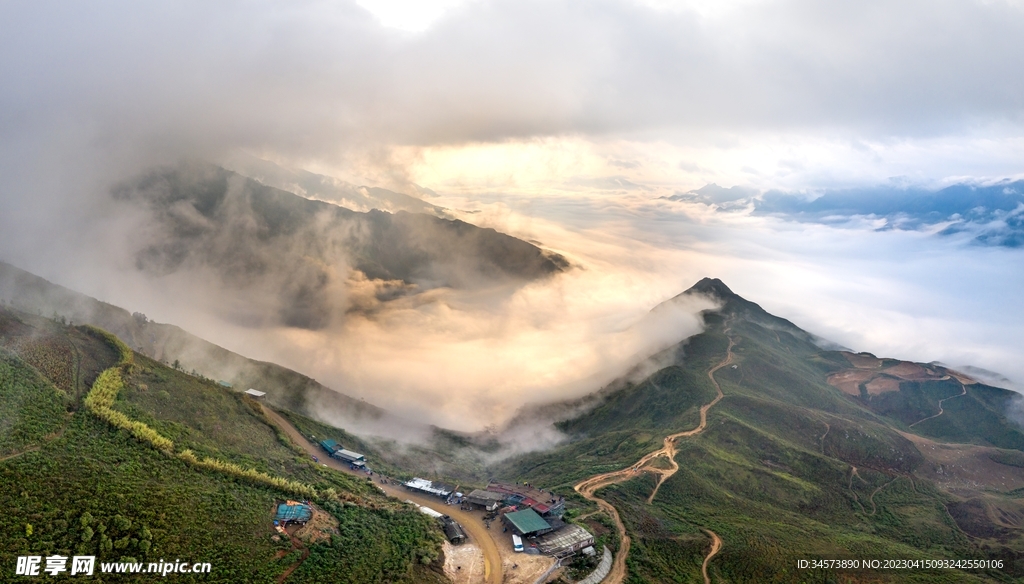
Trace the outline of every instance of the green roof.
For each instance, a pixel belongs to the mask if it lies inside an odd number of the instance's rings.
[[[521,533],[526,534],[533,532],[550,529],[550,525],[539,515],[532,509],[526,509],[505,514],[505,518],[513,524]]]

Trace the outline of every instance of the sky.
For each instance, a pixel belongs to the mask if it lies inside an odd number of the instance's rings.
[[[770,189],[809,199],[838,188],[931,188],[1024,179],[1024,3],[1009,0],[824,3],[797,0],[702,3],[651,0],[363,2],[102,2],[74,5],[52,2],[4,2],[0,8],[0,258],[75,289],[183,327],[246,355],[282,362],[360,397],[465,430],[500,423],[524,402],[570,396],[589,390],[644,351],[700,330],[686,315],[642,343],[630,329],[649,309],[706,276],[721,277],[733,290],[812,332],[855,349],[910,359],[976,365],[1023,381],[1024,313],[1017,298],[1024,285],[1022,249],[980,244],[966,235],[941,235],[943,217],[911,229],[890,229],[880,217],[839,217],[825,223],[678,197],[709,184],[742,188],[754,198]],[[467,221],[535,241],[573,260],[581,269],[489,304],[452,292],[419,307],[396,309],[380,322],[346,321],[327,337],[297,329],[248,330],[231,322],[202,296],[227,292],[195,286],[189,275],[158,282],[136,271],[133,246],[147,235],[147,218],[110,198],[110,185],[180,159],[221,160],[239,151],[351,182],[415,194]]]

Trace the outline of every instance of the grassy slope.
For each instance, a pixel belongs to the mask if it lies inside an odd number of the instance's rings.
[[[60,431],[65,420],[65,408],[66,394],[58,389],[37,373],[35,369],[0,348],[0,386],[5,389],[0,395],[0,460],[26,450]]]
[[[589,464],[590,474],[621,468],[658,446],[663,435],[697,425],[685,420],[693,405],[707,401],[707,371],[726,356],[726,331],[737,343],[734,350],[736,368],[722,368],[716,375],[726,397],[710,413],[706,432],[678,442],[680,471],[665,482],[652,505],[645,503],[656,482],[649,474],[603,489],[599,494],[617,506],[634,540],[629,562],[629,582],[697,582],[709,541],[700,529],[713,529],[726,543],[710,566],[714,578],[730,582],[840,581],[841,577],[869,581],[970,582],[1024,575],[1024,570],[1011,565],[1016,549],[984,549],[960,529],[947,510],[955,498],[912,474],[924,460],[912,443],[894,430],[904,425],[841,393],[824,382],[827,374],[845,365],[835,355],[820,350],[804,332],[747,302],[729,302],[721,315],[707,315],[708,330],[679,348],[674,366],[611,395],[605,405],[561,425],[567,431],[579,430],[573,442],[554,451],[523,456],[502,464],[495,472],[510,477],[568,486],[581,477],[581,454],[604,452],[608,464]],[[1008,558],[1008,570],[984,572],[799,572],[794,569],[797,558]],[[990,397],[982,417],[959,417],[954,400],[945,402],[949,426],[942,436],[980,434],[974,422],[998,413],[998,396]],[[594,448],[598,444],[627,444],[641,436],[644,447],[630,448],[621,456]],[[668,392],[657,382],[666,377],[689,380]],[[1006,419],[999,417],[984,428],[1006,429]],[[643,407],[667,408],[671,411],[646,412]],[[645,405],[618,407],[616,402]]]
[[[21,405],[15,418],[5,409],[5,419],[15,419],[0,435],[1,440],[28,451],[0,462],[0,505],[11,511],[0,516],[0,531],[10,536],[0,539],[0,566],[13,570],[14,556],[28,554],[96,554],[101,560],[132,557],[145,561],[172,557],[213,563],[213,575],[195,579],[206,582],[271,582],[296,558],[273,559],[277,551],[289,546],[271,541],[274,502],[287,496],[274,489],[241,481],[214,471],[201,470],[163,454],[106,424],[69,400],[32,366],[8,353],[0,359],[0,402]],[[289,577],[289,582],[323,582],[326,575],[339,582],[439,582],[445,579],[420,560],[436,556],[440,534],[427,517],[377,496],[373,488],[340,473],[327,472],[298,456],[241,396],[138,357],[139,364],[114,406],[175,437],[180,446],[317,486],[350,493],[369,503],[369,507],[323,503],[340,521],[339,532],[330,542],[310,546],[310,559]],[[53,341],[50,346],[74,343],[88,379],[117,360],[103,341],[72,327],[59,327],[40,319],[0,310],[0,331],[4,345],[11,346],[33,334]]]

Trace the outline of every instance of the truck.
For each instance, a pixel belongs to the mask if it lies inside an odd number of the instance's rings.
[[[515,552],[520,553],[524,552],[524,547],[520,536],[516,534],[512,535],[513,548]]]

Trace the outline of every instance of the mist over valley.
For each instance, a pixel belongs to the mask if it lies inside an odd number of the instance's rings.
[[[0,463],[0,581],[88,569],[106,582],[172,570],[177,581],[386,584],[620,584],[675,582],[1024,582],[1024,177],[1023,8],[1018,1],[876,2],[828,5],[797,0],[662,1],[346,0],[332,3],[0,3]]]

